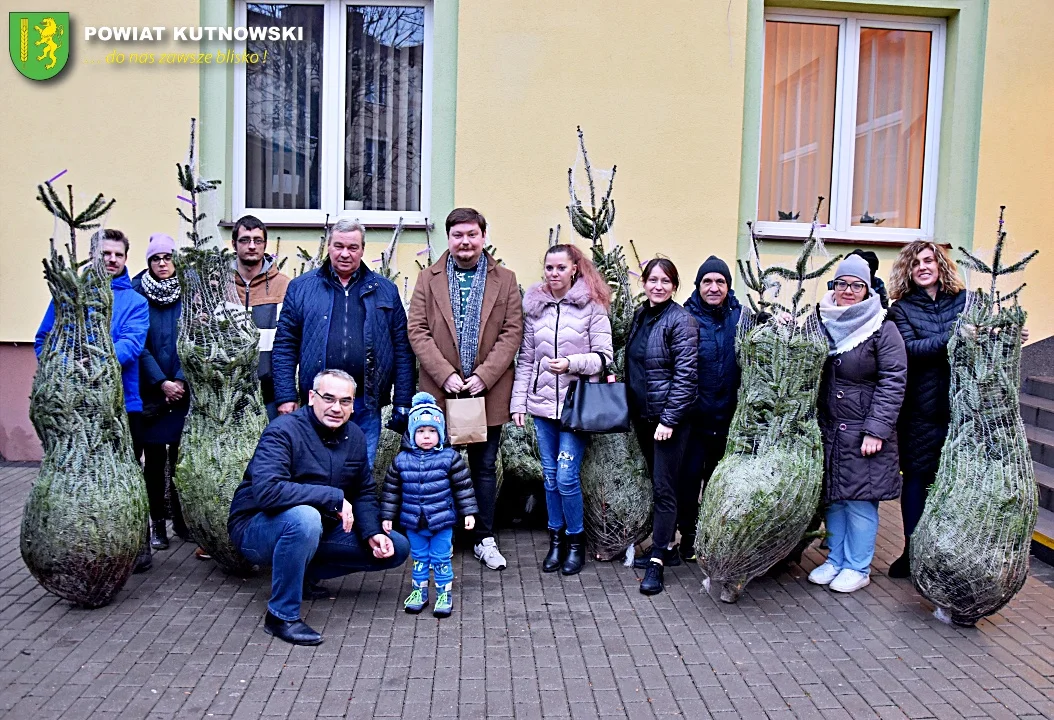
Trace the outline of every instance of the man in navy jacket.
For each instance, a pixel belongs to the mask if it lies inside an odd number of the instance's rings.
[[[381,430],[381,409],[392,401],[392,390],[394,386],[393,430],[403,433],[415,386],[415,360],[407,335],[407,318],[398,290],[394,284],[372,271],[362,263],[366,229],[351,220],[341,219],[329,229],[327,241],[328,257],[321,267],[292,280],[288,285],[273,344],[272,363],[277,411],[282,414],[291,412],[306,399],[311,379],[324,368],[344,370],[355,379],[357,390],[352,420],[365,434],[369,463],[373,464]],[[299,365],[299,388],[295,378]]]
[[[402,534],[382,531],[379,509],[362,431],[350,420],[356,395],[356,385],[351,376],[340,370],[327,369],[314,376],[307,406],[278,417],[266,427],[231,504],[228,528],[231,539],[251,563],[272,566],[272,592],[264,622],[264,631],[292,644],[318,645],[323,638],[300,618],[302,598],[319,599],[330,594],[316,583],[353,572],[383,570],[401,565],[409,554],[409,542]]]

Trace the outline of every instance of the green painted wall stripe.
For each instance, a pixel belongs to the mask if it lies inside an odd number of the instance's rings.
[[[974,229],[988,7],[988,0],[892,0],[847,2],[830,0],[748,0],[742,159],[737,250],[739,257],[746,258],[749,250],[749,236],[745,223],[756,215],[758,193],[765,8],[814,9],[836,12],[861,12],[923,16],[942,16],[948,18],[947,42],[940,136],[935,234],[937,241],[972,247]]]

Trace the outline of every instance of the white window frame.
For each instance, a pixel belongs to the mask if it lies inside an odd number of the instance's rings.
[[[830,196],[823,201],[829,204],[829,223],[817,225],[817,236],[826,240],[835,240],[901,243],[919,238],[933,239],[936,211],[938,160],[946,54],[946,19],[855,13],[833,13],[803,9],[791,12],[773,11],[765,13],[765,21],[836,25],[839,29],[835,100],[834,137]],[[930,60],[924,153],[920,228],[869,227],[852,224],[852,188],[855,158],[856,115],[859,67],[859,41],[861,28],[919,30],[931,33]],[[799,222],[758,221],[753,226],[758,236],[776,238],[804,238],[808,236],[814,204],[800,209]],[[772,170],[761,167],[760,152],[758,162],[758,198],[763,174]],[[764,114],[762,111],[757,130],[759,148]],[[763,103],[764,75],[759,86]]]
[[[322,225],[328,215],[331,223],[340,218],[351,218],[365,225],[393,226],[401,220],[405,225],[423,225],[429,215],[431,182],[433,73],[433,0],[255,0],[263,4],[290,4],[319,5],[323,7],[323,81],[321,103],[320,161],[321,165],[320,209],[280,209],[247,207],[246,202],[245,165],[246,157],[246,65],[237,66],[234,71],[233,147],[232,200],[235,218],[250,212],[266,223]],[[343,179],[346,161],[346,149],[344,143],[346,97],[344,92],[347,69],[347,8],[358,5],[419,7],[424,9],[424,39],[421,135],[421,194],[419,211],[345,210]],[[244,27],[247,22],[247,7],[253,0],[235,0],[235,25]],[[245,52],[246,41],[236,43],[238,52]]]

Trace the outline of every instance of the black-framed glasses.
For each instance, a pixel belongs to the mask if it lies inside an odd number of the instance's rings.
[[[160,262],[171,263],[173,259],[173,255],[170,253],[165,253],[163,254],[155,254],[150,258],[150,262]]]
[[[329,393],[323,394],[315,393],[315,396],[319,398],[325,405],[332,405],[339,402],[340,406],[345,409],[353,406],[354,402],[354,397],[349,397],[347,396],[339,398]]]
[[[262,238],[244,237],[240,237],[235,241],[239,245],[245,246],[252,245],[265,245],[267,241]]]
[[[847,288],[851,289],[854,293],[859,293],[864,292],[867,288],[867,284],[859,281],[853,282],[849,282],[842,280],[834,280],[832,286],[836,292],[844,292]]]

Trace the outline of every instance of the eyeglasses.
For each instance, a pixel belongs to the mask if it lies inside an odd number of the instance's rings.
[[[338,398],[330,394],[321,394],[315,393],[315,396],[321,400],[325,405],[332,405],[338,402],[342,408],[349,408],[353,406],[354,402],[354,397],[342,397]]]
[[[266,245],[266,239],[260,238],[245,237],[241,237],[236,240],[237,244],[242,246],[255,245]]]
[[[833,289],[838,292],[844,292],[847,288],[851,289],[854,293],[859,293],[864,292],[867,288],[867,284],[863,282],[854,282],[850,283],[843,280],[835,280],[833,283]]]
[[[171,263],[173,259],[173,255],[169,253],[164,254],[156,254],[150,258],[150,262],[160,262]]]

